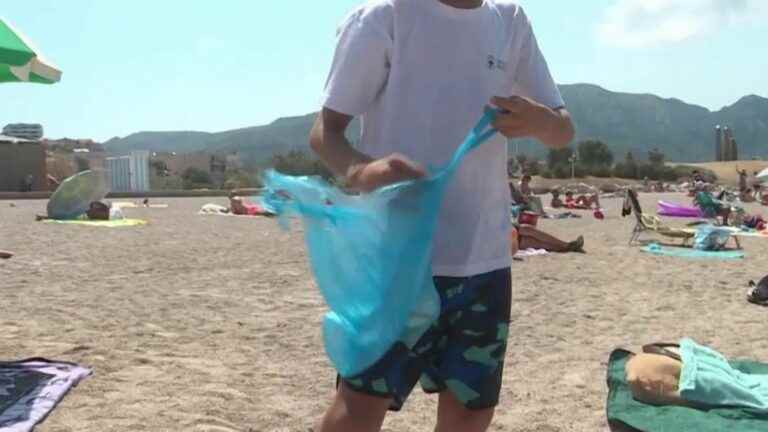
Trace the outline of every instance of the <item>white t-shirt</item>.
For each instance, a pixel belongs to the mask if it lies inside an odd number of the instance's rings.
[[[375,0],[367,3],[350,14],[339,29],[337,48],[323,98],[323,106],[341,113],[362,117],[362,132],[359,149],[375,159],[399,152],[427,167],[441,166],[446,163],[478,120],[493,96],[526,96],[552,108],[562,107],[564,103],[539,49],[528,19],[520,7],[508,1],[487,0],[477,9],[457,9],[435,0]],[[498,136],[471,153],[464,161],[446,192],[434,242],[433,269],[435,275],[460,277],[477,275],[510,266],[509,189],[507,183],[507,152],[505,138]]]

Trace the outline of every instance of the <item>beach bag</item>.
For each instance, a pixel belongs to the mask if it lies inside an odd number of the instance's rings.
[[[679,394],[679,380],[682,369],[682,362],[669,356],[650,353],[642,353],[633,356],[627,363],[625,369],[627,382],[634,399],[650,405],[685,405],[686,403]]]
[[[694,248],[698,250],[711,251],[718,251],[724,249],[730,236],[730,231],[710,225],[705,225],[698,228],[694,240]]]
[[[326,352],[337,371],[344,378],[352,377],[375,363],[397,342],[402,342],[411,348],[439,316],[440,301],[434,285],[431,264],[433,238],[445,188],[466,155],[495,134],[491,126],[496,111],[488,110],[445,167],[431,171],[427,178],[387,186],[367,194],[350,195],[318,178],[287,176],[270,170],[264,177],[264,203],[278,215],[283,226],[287,227],[287,215],[299,215],[303,221],[310,262],[317,283],[330,310],[323,320],[323,335]]]

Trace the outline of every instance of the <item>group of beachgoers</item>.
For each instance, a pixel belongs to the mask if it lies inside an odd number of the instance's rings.
[[[565,241],[536,228],[535,223],[536,218],[532,219],[534,223],[525,223],[530,220],[519,216],[513,224],[511,235],[511,244],[513,255],[519,251],[529,249],[544,250],[548,252],[561,253],[573,252],[584,253],[584,237],[579,235],[575,241]],[[513,206],[519,207],[518,215],[533,214],[537,216],[545,216],[546,214],[540,198],[535,195],[531,186],[532,176],[524,175],[518,184],[510,183],[510,193]],[[550,205],[553,209],[586,210],[600,211],[600,204],[598,194],[576,196],[570,191],[565,192],[565,201],[560,199],[560,191],[553,190]]]
[[[736,171],[738,175],[738,192],[731,195],[727,190],[723,189],[720,193],[725,197],[736,198],[743,203],[749,203],[758,202],[764,206],[768,206],[768,194],[764,193],[762,181],[759,177],[759,173],[756,171],[750,176],[746,169],[740,169],[737,167]],[[700,192],[705,192],[714,193],[716,189],[715,185],[709,182],[699,170],[693,170],[690,181],[689,195],[694,196]]]

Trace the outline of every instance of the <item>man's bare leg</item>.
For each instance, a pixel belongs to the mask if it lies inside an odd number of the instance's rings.
[[[565,242],[553,236],[529,226],[523,225],[519,227],[519,239],[520,249],[543,249],[552,252],[569,252],[573,251],[572,243]]]
[[[318,432],[379,432],[391,402],[391,399],[385,399],[356,392],[342,382],[331,406],[327,411],[318,428]]]
[[[438,416],[438,420],[435,432],[485,432],[490,425],[494,415],[495,409],[491,408],[480,410],[470,410],[464,407],[451,392],[445,391],[439,395]]]

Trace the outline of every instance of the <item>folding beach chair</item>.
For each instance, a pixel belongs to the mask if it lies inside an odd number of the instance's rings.
[[[652,232],[667,237],[681,239],[683,245],[687,245],[688,241],[695,238],[696,230],[692,229],[671,228],[663,224],[661,220],[656,216],[643,214],[637,194],[633,189],[626,189],[625,208],[629,209],[629,213],[634,213],[636,219],[636,223],[629,241],[630,246],[639,241],[640,236],[645,232]]]

